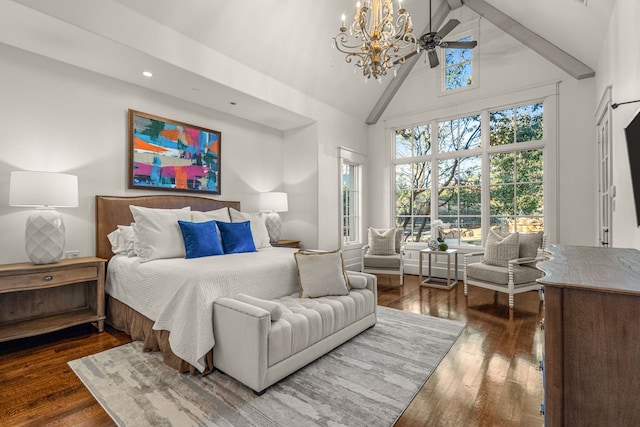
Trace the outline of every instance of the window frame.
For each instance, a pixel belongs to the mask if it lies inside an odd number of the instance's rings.
[[[440,59],[440,63],[438,75],[439,81],[440,95],[447,95],[454,94],[477,88],[479,86],[478,55],[480,43],[479,44],[478,35],[479,31],[475,27],[473,28],[457,32],[454,34],[447,35],[446,39],[449,41],[457,41],[469,37],[473,40],[478,41],[478,44],[475,48],[471,49],[472,54],[471,65],[471,72],[472,84],[448,90],[446,88],[447,83],[446,70],[446,48],[438,47],[438,55]]]
[[[366,158],[364,155],[343,147],[339,147],[339,210],[340,243],[342,248],[347,248],[362,245],[363,241],[362,227],[363,221],[363,186],[364,166],[366,162]],[[344,188],[343,186],[344,182],[343,167],[345,164],[353,166],[355,190],[353,190],[355,203],[355,215],[351,216],[355,218],[354,224],[355,240],[347,242],[345,240],[344,227],[345,221]]]
[[[482,240],[480,246],[454,244],[449,247],[476,250],[484,246],[490,226],[491,213],[490,208],[490,155],[497,153],[511,153],[538,149],[542,149],[543,157],[543,213],[545,234],[550,237],[550,241],[555,241],[557,225],[550,222],[550,218],[556,218],[557,206],[556,194],[557,160],[556,146],[557,134],[557,84],[554,85],[556,93],[524,100],[515,98],[510,102],[499,105],[484,106],[478,109],[439,116],[436,112],[432,112],[432,118],[428,120],[414,120],[408,125],[398,125],[391,123],[392,127],[388,127],[391,144],[391,192],[390,203],[392,223],[396,225],[396,166],[404,164],[409,165],[425,161],[430,162],[432,168],[437,171],[439,161],[455,158],[481,156],[481,214]],[[490,146],[490,112],[533,104],[543,103],[543,122],[544,130],[543,139],[496,146]],[[439,152],[437,145],[438,134],[433,135],[433,129],[438,129],[438,123],[479,114],[481,122],[481,143],[479,147],[461,152]],[[431,128],[432,150],[430,155],[415,157],[395,158],[395,130],[414,127],[428,124]],[[431,196],[431,220],[440,219],[437,197]],[[435,176],[431,181],[431,195],[438,195],[438,180]],[[424,247],[425,242],[410,242]],[[457,216],[461,215],[459,210]]]

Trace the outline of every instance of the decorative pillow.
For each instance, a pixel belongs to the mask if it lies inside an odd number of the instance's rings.
[[[349,286],[354,289],[365,289],[367,285],[367,280],[365,277],[359,276],[348,276],[348,278]]]
[[[190,222],[179,220],[178,223],[180,227],[183,237],[187,259],[224,254],[217,232],[216,221],[198,222]]]
[[[397,253],[396,248],[396,228],[386,229],[379,229],[369,228],[368,235],[368,239],[370,247],[370,251],[371,255],[393,255]]]
[[[215,210],[203,212],[201,211],[191,211],[191,220],[194,222],[204,222],[213,220],[227,222],[231,222],[231,218],[227,207],[226,207]]]
[[[133,215],[135,222],[135,230],[138,246],[136,254],[142,258],[142,262],[158,259],[167,258],[184,258],[186,254],[183,238],[177,220],[190,221],[191,217],[190,207],[179,209],[160,209],[148,208],[130,205],[130,209]]]
[[[518,233],[513,233],[503,236],[493,230],[489,230],[489,234],[487,237],[483,263],[490,265],[494,265],[504,267],[508,267],[508,261],[519,257],[519,238]]]
[[[537,232],[535,233],[519,233],[519,258],[535,258],[538,253],[538,249],[542,247],[543,236],[543,232]]]
[[[231,222],[242,222],[249,221],[252,235],[256,249],[271,247],[270,240],[265,223],[265,218],[259,214],[254,214],[239,212],[233,208],[229,208]]]
[[[342,252],[339,250],[331,252],[307,251],[299,251],[294,254],[298,271],[298,275],[302,298],[310,298],[334,295],[347,295],[349,292],[349,282],[344,267]]]
[[[223,250],[225,254],[249,252],[256,252],[256,248],[252,234],[249,221],[232,223],[229,223],[218,221],[217,225],[221,232]]]
[[[260,299],[244,294],[237,294],[234,298],[238,300],[246,303],[252,305],[262,308],[270,312],[270,317],[272,322],[277,321],[281,318],[283,313],[282,306],[279,302],[272,301]]]

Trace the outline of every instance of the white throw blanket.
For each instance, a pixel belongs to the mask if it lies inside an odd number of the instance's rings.
[[[280,248],[266,248],[253,253],[244,253],[189,259],[164,259],[141,263],[138,257],[115,256],[109,261],[106,284],[107,293],[155,322],[153,328],[157,330],[167,330],[171,332],[169,342],[174,353],[201,371],[205,370],[205,355],[215,345],[212,320],[214,300],[220,297],[230,297],[242,292],[259,298],[270,299],[299,292],[296,264],[293,254],[298,249]]]

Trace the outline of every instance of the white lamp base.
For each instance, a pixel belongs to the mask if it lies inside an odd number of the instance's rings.
[[[273,211],[266,215],[265,222],[266,227],[270,238],[270,243],[275,243],[280,240],[281,232],[281,221],[280,217],[277,212]]]
[[[64,252],[65,242],[65,227],[62,217],[59,212],[52,208],[40,208],[33,211],[26,220],[25,242],[25,246],[28,257],[35,264],[47,264],[54,263],[60,260]]]

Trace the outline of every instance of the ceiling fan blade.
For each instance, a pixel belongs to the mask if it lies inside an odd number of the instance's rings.
[[[405,61],[402,61],[401,59],[394,61],[393,65],[397,65],[401,63],[406,62],[406,60],[422,52],[422,48],[418,53],[418,51],[414,51],[406,55],[404,58]]]
[[[443,38],[448,34],[457,26],[460,24],[460,21],[456,19],[451,19],[440,29],[436,35],[437,37],[442,38]]]
[[[463,49],[472,49],[477,46],[477,41],[441,41],[440,46],[444,48]]]
[[[430,50],[426,53],[428,53],[428,57],[430,68],[434,68],[438,66],[439,64],[439,62],[437,54],[435,50]]]

